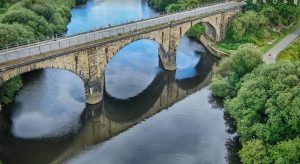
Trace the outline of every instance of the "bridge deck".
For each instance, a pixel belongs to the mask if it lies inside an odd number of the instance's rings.
[[[37,56],[43,54],[53,51],[57,51],[61,49],[66,49],[71,47],[83,45],[87,43],[92,42],[106,38],[108,38],[122,34],[130,33],[147,28],[169,23],[174,21],[178,21],[193,17],[203,16],[203,15],[212,13],[221,12],[220,13],[228,10],[243,6],[245,4],[242,2],[235,2],[226,2],[218,4],[208,6],[195,9],[172,14],[164,15],[158,17],[125,24],[116,26],[111,28],[101,29],[97,31],[92,31],[77,35],[63,38],[59,38],[42,42],[27,45],[4,50],[0,51],[0,65],[2,65],[20,59]]]

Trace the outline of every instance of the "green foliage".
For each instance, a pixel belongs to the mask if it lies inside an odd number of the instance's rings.
[[[18,76],[8,81],[2,86],[0,88],[0,100],[1,104],[7,105],[8,104],[12,101],[14,97],[16,92],[22,87],[22,81],[20,76]]]
[[[4,16],[2,22],[5,23],[9,24],[16,23],[28,26],[34,29],[36,36],[49,35],[53,33],[53,30],[44,17],[38,15],[34,12],[30,10],[22,8],[17,9],[19,10],[9,10]]]
[[[176,0],[149,0],[148,2],[150,6],[154,8],[155,10],[160,11],[165,11],[166,7],[170,4],[176,3],[178,1]]]
[[[299,106],[300,98],[299,93],[300,86],[298,84],[300,72],[298,70],[299,66],[296,66],[288,62],[282,62],[274,65],[264,65],[255,70],[254,72],[246,76],[237,96],[231,100],[226,101],[226,108],[237,122],[238,130],[242,142],[248,141],[254,137],[263,141],[269,144],[273,144],[284,139],[296,137],[300,134],[300,121],[299,123],[300,115]]]
[[[300,163],[300,139],[296,137],[296,139],[280,142],[274,146],[270,145],[266,145],[260,140],[251,140],[249,141],[245,144],[240,152],[241,159],[243,163],[248,164],[293,164]]]
[[[270,153],[274,161],[273,162],[273,163],[278,164],[287,164],[296,163],[300,163],[300,138],[295,138],[297,139],[281,142],[275,146],[270,150]]]
[[[225,108],[237,122],[237,131],[244,146],[241,152],[242,161],[246,163],[292,163],[295,161],[299,162],[299,139],[292,141],[287,141],[290,139],[292,140],[300,136],[300,83],[300,63],[294,64],[288,61],[285,61],[270,65],[262,65],[246,76],[242,80],[243,82],[237,96],[232,99],[225,100]],[[266,154],[264,149],[268,150],[267,158],[260,156],[261,153]],[[262,145],[267,145],[267,147],[261,150]],[[252,139],[258,140],[260,141],[252,141]],[[257,154],[253,154],[256,150]]]
[[[15,23],[10,25],[8,24],[0,24],[0,43],[5,44],[6,44],[22,40],[29,39],[33,39],[34,33],[34,31],[30,27],[19,25],[21,24],[15,24]]]
[[[241,84],[241,78],[242,78],[247,74],[253,71],[256,67],[262,63],[261,57],[261,53],[259,50],[258,51],[256,46],[250,44],[246,44],[246,45],[241,46],[234,54],[229,57],[222,60],[219,65],[216,71],[216,76],[213,78],[211,83],[209,87],[214,95],[220,97],[234,97],[236,96]]]
[[[267,1],[267,3],[263,3],[263,1],[259,0],[254,4],[251,0],[247,0],[247,4],[244,8],[244,13],[241,14],[235,17],[230,27],[230,30],[227,32],[225,40],[217,44],[221,51],[230,52],[235,51],[241,43],[253,43],[260,47],[262,51],[266,51],[273,45],[271,44],[275,42],[279,39],[287,32],[291,29],[289,25],[295,25],[299,23],[300,17],[300,5],[295,5],[293,0],[287,0],[288,4],[284,4],[282,0],[275,4],[271,1]]]
[[[28,31],[34,31],[33,38],[42,38],[54,34],[58,34],[62,33],[66,31],[66,26],[68,22],[71,15],[70,8],[75,5],[75,0],[65,0],[67,1],[59,0],[48,1],[42,0],[22,0],[10,7],[8,11],[2,16],[2,23],[7,24],[19,24],[32,29]],[[6,43],[9,41],[5,42]]]
[[[246,6],[245,7],[246,10],[252,10],[258,12],[262,12],[265,16],[269,18],[271,22],[275,25],[284,24],[284,25],[288,25],[298,20],[300,16],[300,6],[299,4],[295,5],[294,2],[294,0],[287,0],[287,3],[283,3],[283,1],[278,1],[277,5],[272,2],[274,1],[267,1],[267,3],[263,3],[262,1],[257,1],[256,5],[251,2],[253,0],[249,0],[246,2],[248,2]]]
[[[205,3],[208,3],[213,2],[218,0],[215,0],[180,0],[149,0],[148,2],[150,6],[154,8],[155,10],[160,11],[166,11],[171,12],[178,11],[181,9],[188,8],[192,8]]]
[[[166,11],[169,13],[177,12],[182,10],[186,7],[182,4],[171,4],[166,7]]]
[[[190,38],[195,40],[199,40],[202,34],[203,35],[205,32],[205,28],[203,24],[201,23],[195,25],[190,29],[189,30],[186,34],[186,36]]]
[[[235,17],[235,18],[232,23],[230,30],[231,34],[232,37],[235,42],[245,41],[253,43],[256,43],[258,39],[263,39],[266,33],[267,22],[267,18],[263,16],[258,14],[257,12],[252,11],[248,11],[246,12]]]
[[[50,0],[52,1],[44,0],[7,0],[5,4],[0,3],[0,46],[4,47],[6,43],[7,44],[16,43],[17,41],[22,42],[39,37],[40,38],[49,35],[62,33],[66,31],[66,26],[68,22],[71,15],[71,9],[75,4],[76,0]],[[0,104],[6,105],[12,101],[14,97],[16,92],[22,87],[22,81],[20,77],[15,78],[10,80],[0,87]],[[1,8],[6,8],[2,11]]]
[[[241,159],[244,164],[265,164],[270,162],[266,159],[268,155],[267,147],[264,145],[262,141],[258,140],[250,140],[244,145],[240,153],[241,155]]]
[[[298,38],[293,44],[283,51],[281,52],[277,58],[278,61],[284,60],[288,60],[294,62],[299,61],[300,59],[300,38]]]

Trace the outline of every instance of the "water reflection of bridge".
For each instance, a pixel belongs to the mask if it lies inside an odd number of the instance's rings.
[[[202,54],[201,60],[196,67],[198,71],[196,76],[192,78],[180,80],[176,80],[174,72],[161,72],[150,85],[141,93],[139,95],[128,100],[116,100],[113,98],[106,95],[102,104],[99,104],[95,106],[89,106],[90,109],[82,116],[82,127],[79,133],[74,136],[70,136],[65,139],[60,139],[48,141],[36,141],[36,144],[30,142],[15,140],[13,140],[9,143],[1,143],[3,150],[0,155],[7,157],[3,159],[13,159],[16,161],[8,161],[8,163],[18,163],[21,161],[24,163],[38,164],[43,163],[62,163],[76,155],[81,151],[111,138],[123,132],[148,118],[164,110],[193,93],[206,86],[210,81],[214,64],[214,59],[208,54]],[[20,146],[24,149],[19,150]]]

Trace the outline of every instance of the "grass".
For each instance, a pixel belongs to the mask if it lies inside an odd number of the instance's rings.
[[[278,43],[286,36],[295,30],[300,27],[300,21],[299,21],[288,29],[284,31],[281,33],[278,34],[280,35],[277,35],[275,39],[272,43],[273,44],[265,44],[265,45],[260,47],[261,51],[265,53],[270,49],[276,45]]]
[[[287,35],[291,33],[293,31],[297,29],[300,25],[300,21],[298,22],[286,30],[282,32],[272,32],[263,39],[261,40],[256,41],[256,44],[260,49],[263,53],[265,53],[279,42]],[[237,43],[230,39],[225,39],[224,41],[216,43],[215,46],[215,48],[219,49],[219,50],[229,54],[231,54],[236,51],[239,47],[240,46],[250,42],[239,42]]]
[[[300,37],[298,37],[290,46],[281,52],[277,58],[277,61],[284,60],[288,60],[294,62],[295,62],[300,60]]]

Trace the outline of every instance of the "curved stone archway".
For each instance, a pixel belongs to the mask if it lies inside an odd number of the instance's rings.
[[[68,48],[63,48],[31,57],[25,57],[5,63],[0,66],[0,85],[11,78],[23,73],[38,69],[49,68],[53,68],[64,69],[72,72],[79,76],[84,82],[85,88],[86,102],[89,104],[94,104],[98,103],[102,100],[103,96],[104,76],[103,76],[106,66],[112,58],[117,52],[127,45],[135,41],[142,39],[148,39],[156,41],[160,45],[159,52],[160,59],[163,69],[172,71],[176,69],[176,49],[180,40],[189,29],[199,22],[203,22],[206,24],[207,28],[206,32],[212,37],[213,41],[219,41],[224,39],[228,24],[231,19],[236,13],[240,12],[240,8],[236,8],[228,11],[205,16],[193,17],[178,21],[171,21],[161,25],[143,29],[114,36],[109,38],[96,40]]]

